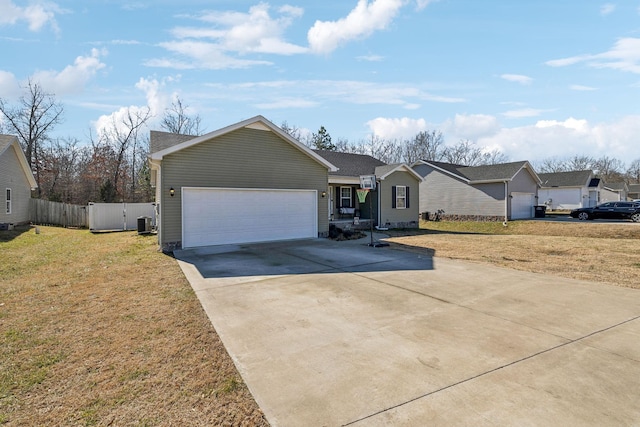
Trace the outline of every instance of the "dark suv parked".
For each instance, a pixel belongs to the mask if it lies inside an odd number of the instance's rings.
[[[635,222],[640,222],[640,203],[636,202],[627,202],[620,201],[616,202],[607,202],[594,207],[581,208],[570,211],[570,215],[581,220],[604,219],[630,219]]]

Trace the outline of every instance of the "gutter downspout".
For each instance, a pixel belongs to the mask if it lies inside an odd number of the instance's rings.
[[[505,198],[505,204],[504,219],[503,226],[507,227],[508,223],[508,181],[505,180],[504,183],[505,192],[504,190]]]

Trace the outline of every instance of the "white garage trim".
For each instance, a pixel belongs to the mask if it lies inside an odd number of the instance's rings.
[[[183,187],[181,192],[182,196],[182,248],[216,245],[247,243],[307,238],[317,238],[318,232],[317,190],[281,189],[211,188],[195,187]]]
[[[512,193],[511,206],[511,219],[525,219],[534,218],[535,193],[521,193],[515,192]]]

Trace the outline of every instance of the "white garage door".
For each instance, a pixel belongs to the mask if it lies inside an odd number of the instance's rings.
[[[532,193],[512,193],[513,198],[511,200],[511,219],[523,219],[532,218],[534,215],[534,211],[535,195]]]
[[[182,188],[182,213],[183,247],[190,247],[307,238],[317,237],[317,194],[315,190],[237,189],[218,188]]]

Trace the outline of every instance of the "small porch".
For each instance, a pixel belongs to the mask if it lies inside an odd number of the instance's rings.
[[[357,191],[360,187],[359,183],[355,185],[351,183],[330,183],[329,188],[329,197],[328,204],[329,220],[330,224],[343,229],[370,229],[372,220],[375,227],[376,223],[377,207],[376,193],[372,192],[366,196],[366,200],[362,203],[358,200]]]

